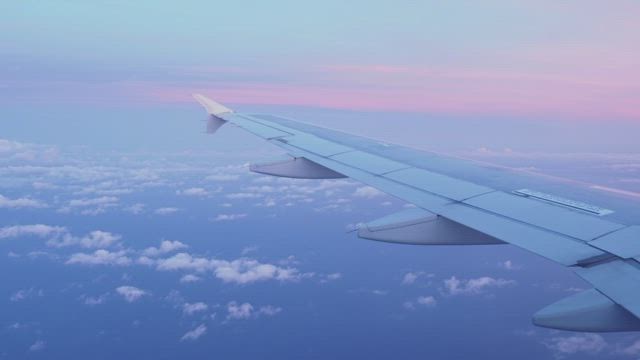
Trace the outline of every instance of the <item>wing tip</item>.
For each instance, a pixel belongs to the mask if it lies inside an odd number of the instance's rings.
[[[200,103],[206,109],[209,114],[214,115],[220,115],[226,113],[233,113],[233,111],[225,106],[201,94],[197,93],[193,93],[192,95],[194,99]]]

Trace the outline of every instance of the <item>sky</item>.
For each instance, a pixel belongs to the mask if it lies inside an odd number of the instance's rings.
[[[295,1],[25,1],[0,3],[0,271],[5,275],[0,287],[0,359],[212,358],[345,358],[637,359],[640,355],[640,337],[634,334],[585,334],[547,330],[531,326],[531,315],[544,306],[589,287],[569,270],[512,246],[449,247],[401,246],[357,239],[349,230],[357,224],[405,209],[409,205],[350,180],[314,181],[271,178],[250,173],[247,164],[281,157],[283,152],[235,128],[226,126],[213,136],[204,134],[205,112],[190,96],[199,91],[241,112],[271,113],[411,146],[597,184],[631,192],[640,192],[640,85],[639,4],[634,1],[447,1],[326,1],[314,3]]]

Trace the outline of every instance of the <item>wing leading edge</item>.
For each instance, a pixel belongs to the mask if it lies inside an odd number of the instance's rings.
[[[526,189],[500,190],[439,171],[430,164],[449,161],[429,153],[414,153],[409,149],[273,116],[239,114],[201,95],[193,95],[205,108],[210,116],[208,127],[216,130],[225,123],[231,123],[283,149],[293,158],[289,161],[252,166],[252,170],[270,175],[300,178],[330,178],[349,177],[417,206],[416,210],[392,215],[365,225],[357,231],[360,237],[391,242],[431,245],[440,244],[464,245],[509,243],[571,268],[581,277],[592,284],[595,288],[562,300],[543,309],[532,318],[536,325],[560,329],[582,331],[640,331],[640,227],[626,225],[603,217],[611,211],[564,199],[540,194]]]

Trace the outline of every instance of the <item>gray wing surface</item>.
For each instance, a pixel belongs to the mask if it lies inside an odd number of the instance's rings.
[[[571,268],[594,288],[561,300],[539,311],[533,318],[535,325],[568,330],[601,332],[640,330],[640,226],[635,226],[632,219],[617,215],[614,206],[596,206],[574,199],[607,200],[612,198],[597,193],[588,185],[578,183],[564,184],[561,192],[545,193],[534,187],[541,182],[531,174],[513,174],[502,168],[403,147],[269,115],[247,115],[237,113],[201,95],[193,95],[209,113],[208,131],[214,132],[225,123],[231,123],[281,148],[291,156],[291,160],[251,166],[252,171],[270,175],[297,178],[324,179],[348,177],[417,206],[362,225],[358,230],[358,236],[369,239],[397,243],[429,245],[465,245],[512,244]],[[638,203],[632,203],[632,214],[636,214]],[[627,199],[617,199],[628,207]],[[605,205],[617,203],[608,200]]]

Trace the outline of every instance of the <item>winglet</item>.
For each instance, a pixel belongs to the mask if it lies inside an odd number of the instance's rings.
[[[207,110],[208,114],[216,116],[226,113],[230,113],[234,112],[230,109],[200,94],[193,94],[193,97]]]

